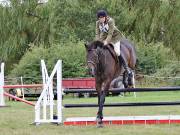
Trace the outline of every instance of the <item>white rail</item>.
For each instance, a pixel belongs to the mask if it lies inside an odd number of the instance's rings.
[[[0,104],[1,108],[3,106],[5,106],[4,95],[4,87],[3,89],[4,83],[4,63],[1,63],[1,67],[0,78]]]

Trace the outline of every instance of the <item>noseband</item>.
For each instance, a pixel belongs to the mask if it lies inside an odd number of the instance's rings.
[[[96,64],[92,61],[87,61],[87,63],[89,63],[93,65],[95,67]]]

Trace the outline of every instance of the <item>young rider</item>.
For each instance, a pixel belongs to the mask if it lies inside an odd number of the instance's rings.
[[[123,66],[125,70],[129,73],[130,73],[129,69],[127,64],[122,56],[121,54],[120,56],[120,40],[121,40],[123,36],[122,34],[115,25],[115,23],[114,19],[108,16],[106,11],[104,10],[100,10],[97,12],[97,16],[98,20],[96,22],[96,35],[95,39],[103,42],[105,46],[106,45],[110,43],[113,44],[114,48],[115,51],[117,55],[120,62],[118,63],[122,63]]]

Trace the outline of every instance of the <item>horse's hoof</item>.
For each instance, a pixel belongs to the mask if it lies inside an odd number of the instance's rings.
[[[103,128],[104,126],[102,122],[101,124],[97,124],[97,128]]]
[[[103,126],[103,122],[101,118],[98,118],[96,119],[97,123],[97,128],[102,128]]]
[[[97,123],[102,123],[102,119],[100,118],[96,118]]]

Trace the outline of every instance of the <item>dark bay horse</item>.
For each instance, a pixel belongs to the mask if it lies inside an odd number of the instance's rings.
[[[98,95],[98,104],[99,108],[97,114],[97,121],[98,127],[101,127],[103,124],[102,120],[103,118],[103,108],[106,94],[107,94],[110,87],[111,82],[121,74],[124,72],[124,69],[122,65],[121,68],[118,62],[117,57],[111,44],[107,45],[109,46],[104,46],[104,44],[102,42],[98,41],[93,41],[93,42],[85,44],[85,46],[87,53],[87,63],[91,76],[92,74],[95,78],[95,85]],[[121,42],[121,54],[124,58],[128,65],[132,70],[134,70],[136,62],[136,56],[134,47],[128,40],[124,39]],[[128,82],[130,86],[133,82]],[[130,78],[126,79],[123,79],[128,81],[129,79]]]

